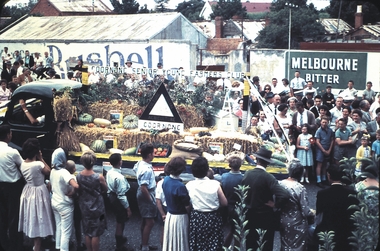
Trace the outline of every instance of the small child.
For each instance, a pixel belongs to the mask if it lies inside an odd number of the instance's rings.
[[[297,157],[300,161],[301,163],[304,167],[304,173],[300,181],[302,184],[304,181],[309,184],[308,173],[309,171],[313,165],[313,156],[311,147],[310,138],[312,138],[312,135],[307,132],[309,128],[308,124],[303,124],[301,127],[301,134],[298,136],[296,145],[297,151]]]
[[[361,172],[361,167],[362,163],[360,160],[363,158],[371,158],[371,149],[369,145],[369,138],[367,135],[363,135],[361,141],[361,145],[357,150],[356,154],[357,164],[355,170],[355,176],[358,177],[360,176]]]
[[[372,147],[372,154],[376,154],[374,155],[378,157],[380,156],[380,130],[379,128],[376,132],[376,138],[377,140],[373,142]]]

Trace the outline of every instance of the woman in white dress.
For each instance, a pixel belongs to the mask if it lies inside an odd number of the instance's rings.
[[[53,235],[53,223],[54,221],[51,206],[50,194],[45,184],[45,175],[49,175],[51,170],[50,168],[43,159],[38,140],[34,138],[29,138],[23,145],[23,152],[26,158],[19,168],[26,181],[26,185],[25,185],[20,198],[20,206],[19,231],[25,233],[25,235],[34,240],[34,251],[40,251],[41,245],[41,238]]]
[[[286,136],[289,137],[289,130],[291,123],[292,125],[291,117],[287,114],[288,108],[287,104],[280,104],[277,109],[278,109],[279,113],[276,115],[277,121],[275,119],[274,122],[274,128],[276,131],[276,132],[280,134],[282,139],[286,139],[284,135],[288,135]],[[282,127],[285,129],[283,131],[281,130],[279,124],[283,126]]]

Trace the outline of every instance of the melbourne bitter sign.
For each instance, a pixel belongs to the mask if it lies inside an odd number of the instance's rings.
[[[306,80],[304,81],[314,81],[314,87],[318,87],[324,89],[327,84],[331,84],[333,88],[343,89],[347,88],[347,84],[349,80],[353,80],[355,84],[355,89],[365,89],[366,83],[367,61],[367,53],[330,52],[308,52],[290,51],[290,69],[289,73],[290,75],[289,79],[291,80],[294,76],[295,71],[300,71],[300,76]],[[286,56],[286,65],[288,65],[288,59]]]

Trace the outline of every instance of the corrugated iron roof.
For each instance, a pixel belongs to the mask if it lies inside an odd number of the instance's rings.
[[[251,40],[254,41],[259,34],[259,31],[263,29],[265,25],[265,21],[256,21],[244,20],[243,23],[243,33],[246,38]],[[214,38],[215,36],[215,20],[210,20],[212,21],[194,22],[192,23],[199,28],[208,38]],[[238,22],[230,20],[236,25],[237,28],[241,30],[241,24]]]
[[[363,25],[362,28],[366,31],[375,36],[378,38],[380,37],[380,25]]]
[[[117,15],[77,16],[65,16],[43,17],[29,17],[22,21],[17,25],[3,32],[0,39],[10,41],[19,41],[21,37],[23,41],[34,40],[53,41],[51,40],[70,41],[105,41],[146,40],[150,39],[155,35],[164,29],[175,20],[182,15],[179,13],[154,13],[150,14]]]
[[[88,0],[49,0],[56,8],[62,12],[111,12],[113,11],[109,8],[108,8],[106,4],[101,1],[103,0],[92,0],[94,1]]]
[[[338,19],[326,18],[322,18],[324,19],[320,19],[321,24],[323,25],[326,32],[326,34],[336,34],[338,29],[338,33],[342,33],[344,32],[346,33],[354,29],[353,28],[352,26],[351,26],[343,20],[341,18],[339,21],[339,29],[338,26]]]

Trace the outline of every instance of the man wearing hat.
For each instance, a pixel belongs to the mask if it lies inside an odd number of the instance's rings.
[[[334,95],[331,93],[332,87],[331,85],[327,85],[326,87],[326,91],[322,96],[322,100],[323,104],[327,106],[329,109],[330,110],[334,107],[335,103]]]
[[[7,61],[5,65],[7,66],[2,70],[1,75],[1,79],[6,79],[8,83],[12,81],[12,76],[15,75],[16,75],[16,71],[13,69],[11,69],[12,65],[13,64],[9,61]]]
[[[242,185],[247,185],[250,187],[246,199],[246,203],[248,210],[246,215],[248,222],[247,227],[249,230],[246,240],[246,249],[252,248],[252,250],[257,250],[259,237],[256,229],[260,228],[261,229],[266,230],[263,240],[265,243],[263,250],[266,251],[273,251],[273,246],[274,232],[279,223],[279,218],[275,216],[273,208],[282,208],[288,201],[290,197],[289,192],[284,189],[272,175],[266,172],[266,168],[269,163],[271,163],[271,158],[272,152],[263,147],[261,147],[257,153],[253,154],[256,158],[257,166],[252,170],[247,171],[244,176],[242,181]]]

